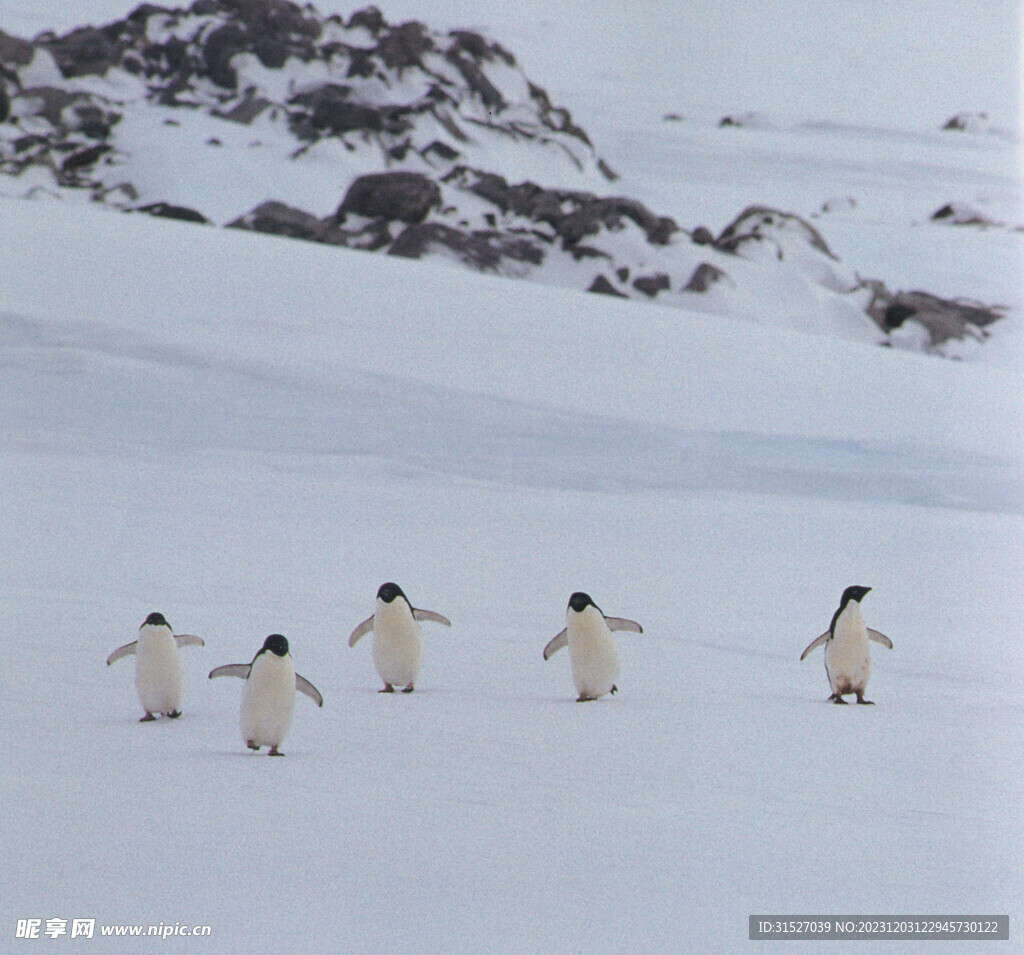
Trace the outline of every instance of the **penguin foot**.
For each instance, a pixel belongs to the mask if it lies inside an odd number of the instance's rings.
[[[390,684],[386,683],[383,689],[382,689],[377,692],[382,693],[394,693],[394,687]]]
[[[617,692],[617,686],[613,684],[610,690],[610,694],[613,695]]]
[[[251,740],[247,740],[246,744],[249,749],[255,751],[259,751],[261,747],[255,743]]]
[[[154,721],[158,718],[152,713],[146,710],[144,717],[140,718],[139,722],[145,722]]]
[[[267,754],[270,756],[283,756],[286,754],[279,752],[277,746],[272,746]]]
[[[170,719],[177,719],[182,715],[181,711],[174,710],[166,714]]]
[[[402,692],[407,694],[414,692],[414,685],[415,684],[411,683],[402,689]]]
[[[594,701],[598,697],[581,694],[576,700],[576,702],[583,702]]]
[[[874,705],[874,701],[866,700],[861,693],[858,693],[856,703],[863,705]]]
[[[847,705],[847,701],[837,694],[834,694],[829,697],[829,701],[830,701],[836,704],[840,704]]]

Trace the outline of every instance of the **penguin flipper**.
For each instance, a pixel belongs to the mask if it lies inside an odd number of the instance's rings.
[[[447,618],[440,614],[432,611],[420,609],[413,609],[413,618],[419,621],[431,621],[451,627],[451,622]]]
[[[323,707],[323,699],[320,693],[310,682],[297,673],[295,679],[296,690],[303,693],[312,699],[319,707]]]
[[[221,677],[238,677],[243,679],[247,679],[251,670],[251,664],[231,664],[221,666],[214,669],[209,673],[208,678],[211,679]]]
[[[178,647],[185,646],[205,646],[205,641],[200,637],[190,634],[176,634],[174,637],[175,642]]]
[[[362,637],[373,630],[374,624],[374,616],[372,615],[358,625],[351,633],[348,641],[349,647],[354,647]]]
[[[545,647],[543,653],[543,657],[546,661],[555,653],[567,646],[568,642],[568,636],[567,627],[556,635]]]
[[[643,630],[640,624],[634,621],[628,619],[616,617],[606,617],[605,621],[610,631],[625,631],[642,634]]]
[[[137,651],[138,641],[134,641],[113,651],[107,658],[106,663],[108,666],[122,658],[130,655],[134,655]]]
[[[870,639],[892,650],[893,646],[892,641],[885,635],[878,631],[868,628],[867,633]]]
[[[812,641],[802,653],[800,659],[802,662],[813,650],[827,642],[832,631],[826,631]]]

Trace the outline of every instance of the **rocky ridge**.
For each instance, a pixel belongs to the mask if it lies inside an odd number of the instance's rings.
[[[788,212],[754,205],[716,235],[703,226],[687,229],[630,198],[606,191],[616,177],[573,118],[523,73],[511,51],[471,30],[440,33],[415,20],[391,25],[374,6],[357,11],[346,20],[283,0],[197,0],[186,10],[143,4],[118,22],[25,40],[0,33],[0,191],[13,195],[78,194],[118,208],[409,257],[440,256],[482,271],[763,321],[773,302],[781,302],[805,330],[954,355],[960,342],[982,340],[1001,310],[917,292],[893,292],[840,262],[812,223]],[[168,168],[184,163],[196,166],[167,175]]]

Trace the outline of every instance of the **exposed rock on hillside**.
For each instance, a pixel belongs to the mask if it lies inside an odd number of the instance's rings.
[[[182,10],[144,3],[119,21],[26,40],[0,33],[0,191],[11,196],[80,195],[115,208],[414,258],[437,256],[477,270],[862,340],[944,352],[948,342],[981,337],[1000,311],[914,292],[894,293],[840,261],[817,229],[798,215],[758,205],[748,207],[717,236],[703,224],[689,230],[631,197],[607,193],[615,175],[600,158],[585,131],[519,68],[514,54],[492,39],[464,29],[440,33],[417,21],[391,24],[375,6],[343,18],[284,0],[197,0]],[[952,204],[936,213],[936,221],[979,222]],[[758,126],[762,119],[748,113],[723,119],[723,125]]]

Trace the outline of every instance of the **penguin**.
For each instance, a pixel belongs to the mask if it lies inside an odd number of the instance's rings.
[[[320,707],[324,706],[322,695],[308,680],[296,673],[287,640],[281,633],[268,636],[250,664],[233,664],[217,667],[209,673],[209,679],[221,677],[238,677],[245,680],[240,711],[240,729],[243,740],[250,750],[259,751],[262,746],[269,746],[269,756],[283,756],[279,749],[291,725],[295,702],[295,692],[299,691],[310,697]]]
[[[547,660],[563,647],[568,646],[574,683],[578,693],[577,702],[593,701],[608,693],[615,694],[618,688],[614,683],[620,668],[612,631],[643,633],[641,625],[633,620],[615,617],[606,617],[586,593],[576,592],[571,595],[566,613],[566,627],[548,643],[543,652],[543,658]]]
[[[116,649],[106,660],[108,666],[126,656],[135,655],[135,684],[138,698],[146,713],[139,722],[154,721],[160,713],[174,720],[180,717],[184,691],[184,667],[177,650],[180,646],[206,646],[202,638],[191,634],[175,635],[162,613],[155,612],[149,614],[139,630],[139,639]]]
[[[843,696],[856,693],[856,703],[872,705],[872,701],[865,699],[864,695],[871,670],[869,639],[892,650],[893,643],[885,634],[866,627],[859,603],[872,588],[861,586],[851,586],[844,589],[838,609],[834,613],[829,629],[811,642],[800,656],[801,661],[820,645],[825,644],[824,658],[826,671],[832,693],[828,700],[837,704],[847,703]]]
[[[353,648],[365,634],[373,632],[373,656],[376,669],[384,684],[381,693],[393,693],[396,686],[401,686],[404,693],[412,693],[420,670],[423,644],[419,621],[431,621],[450,627],[452,622],[437,612],[413,608],[401,588],[392,581],[378,588],[375,613],[357,626],[350,635],[348,645]]]

